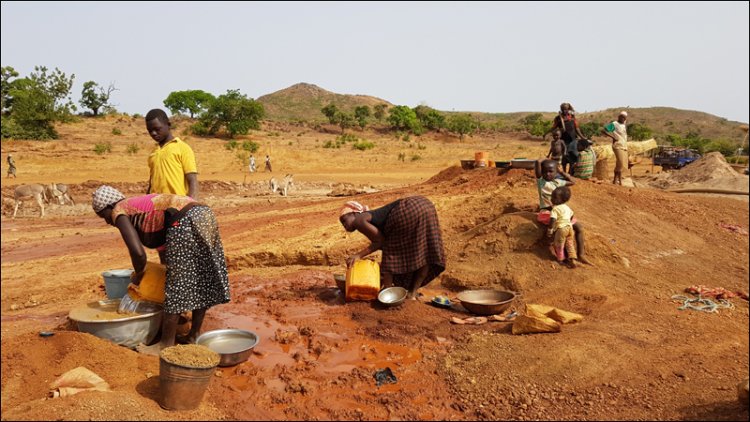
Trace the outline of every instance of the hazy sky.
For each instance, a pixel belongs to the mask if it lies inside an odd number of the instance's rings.
[[[120,111],[143,114],[151,108],[163,107],[163,100],[173,90],[201,89],[217,95],[236,88],[253,99],[303,81],[337,93],[373,95],[409,107],[424,103],[441,110],[500,112],[525,111],[556,111],[561,102],[571,102],[579,112],[624,106],[639,107],[664,106],[703,111],[733,120],[748,122],[749,39],[748,2],[592,3],[228,3],[180,3],[2,2],[2,66],[12,66],[24,77],[38,64],[76,74],[73,101],[79,101],[83,82],[93,80],[104,86],[113,81],[118,89],[111,98]]]

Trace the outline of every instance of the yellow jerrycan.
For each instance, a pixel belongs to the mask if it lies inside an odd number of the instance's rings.
[[[346,293],[345,298],[347,301],[356,300],[371,300],[376,299],[380,289],[380,272],[378,263],[371,260],[356,260],[352,266],[347,269],[346,278]]]
[[[166,269],[165,265],[148,262],[144,270],[144,275],[139,286],[130,283],[128,287],[128,294],[132,300],[144,300],[162,304],[164,303],[165,295]]]

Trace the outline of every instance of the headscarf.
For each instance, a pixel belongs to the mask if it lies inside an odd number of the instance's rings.
[[[625,111],[622,111],[618,114],[626,117],[628,116],[628,113]]]
[[[108,206],[113,205],[126,197],[118,190],[108,185],[102,185],[92,193],[92,207],[97,213],[104,209]]]
[[[352,213],[361,213],[369,210],[369,206],[364,206],[358,202],[354,201],[347,201],[340,211],[340,217],[347,214]]]

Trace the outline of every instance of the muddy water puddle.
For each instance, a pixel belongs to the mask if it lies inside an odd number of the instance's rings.
[[[257,417],[259,411],[272,419],[306,418],[341,419],[357,418],[350,412],[363,411],[374,416],[386,410],[369,402],[378,394],[408,394],[410,403],[422,396],[416,392],[422,388],[422,352],[417,348],[382,341],[369,337],[367,328],[352,318],[352,304],[346,304],[333,283],[332,275],[317,271],[302,272],[268,281],[249,276],[234,281],[233,302],[212,308],[207,315],[203,330],[237,328],[255,332],[260,340],[249,360],[238,365],[221,369],[221,402],[234,403],[233,416],[240,419]],[[399,378],[398,383],[376,386],[373,376],[378,369],[390,368]],[[351,383],[367,385],[359,391],[352,391]]]

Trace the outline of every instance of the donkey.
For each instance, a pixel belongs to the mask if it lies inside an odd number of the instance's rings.
[[[44,203],[47,202],[47,198],[45,194],[45,186],[38,184],[31,184],[27,185],[20,185],[15,188],[14,194],[15,206],[12,218],[15,218],[20,204],[25,200],[35,199],[41,210],[41,214],[40,217],[44,217]]]
[[[286,196],[288,195],[288,191],[294,186],[293,179],[293,174],[287,174],[284,178],[284,184],[281,192],[282,196]]]
[[[49,201],[53,198],[57,198],[60,205],[64,205],[66,202],[70,202],[71,205],[75,205],[75,202],[70,194],[70,192],[67,185],[58,183],[53,183],[45,186],[45,193]]]

